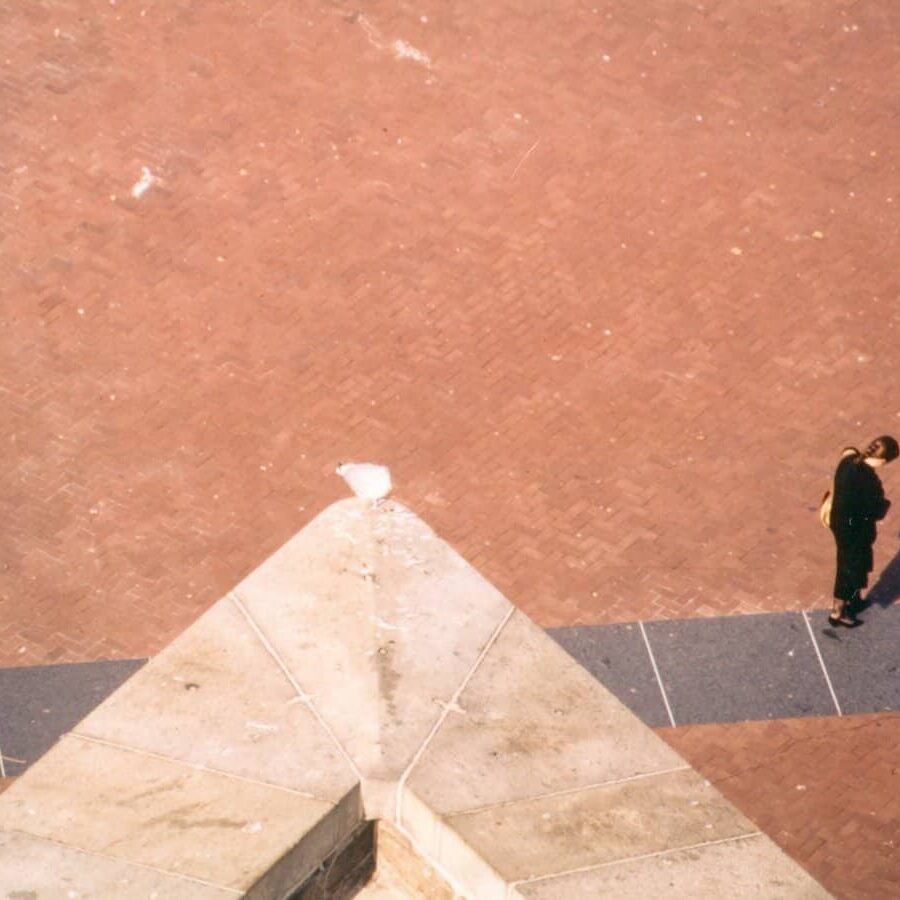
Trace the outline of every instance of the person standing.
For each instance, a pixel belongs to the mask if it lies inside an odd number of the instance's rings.
[[[834,604],[828,621],[835,626],[854,627],[860,623],[855,616],[855,608],[861,599],[860,591],[868,585],[868,577],[873,567],[873,546],[877,535],[876,522],[884,518],[891,504],[885,497],[881,482],[875,470],[898,457],[900,448],[893,437],[886,435],[876,438],[862,453],[850,447],[845,451],[835,473],[829,526],[836,541],[836,572],[834,586]]]

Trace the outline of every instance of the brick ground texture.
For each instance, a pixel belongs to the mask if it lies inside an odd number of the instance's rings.
[[[332,471],[342,459],[374,459],[392,466],[399,494],[541,624],[556,625],[803,607],[827,603],[831,546],[813,513],[841,446],[900,426],[895,358],[899,346],[896,99],[900,5],[882,0],[806,2],[760,9],[742,2],[606,4],[563,2],[527,9],[506,0],[473,6],[268,2],[153,4],[49,1],[0,6],[0,239],[3,471],[0,475],[0,663],[21,664],[152,654],[345,488]],[[883,528],[879,565],[896,553],[896,517]],[[900,494],[900,474],[886,469],[887,489]]]
[[[896,754],[900,738],[900,715],[890,715],[795,719],[657,730],[659,734],[837,897],[849,900],[882,900],[900,895],[900,763]]]

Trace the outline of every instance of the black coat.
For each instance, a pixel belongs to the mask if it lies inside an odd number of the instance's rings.
[[[835,474],[830,524],[837,544],[837,568],[834,590],[835,597],[846,600],[853,600],[856,593],[867,584],[873,565],[872,546],[876,537],[876,522],[884,517],[890,505],[885,498],[881,482],[873,468],[865,463],[862,456],[848,456],[841,460]]]

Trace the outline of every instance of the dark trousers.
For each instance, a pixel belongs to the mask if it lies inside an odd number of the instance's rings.
[[[862,588],[866,587],[869,574],[873,567],[873,546],[875,538],[874,523],[867,521],[855,525],[848,524],[832,528],[836,544],[836,572],[834,586],[834,597],[845,602],[853,602]]]

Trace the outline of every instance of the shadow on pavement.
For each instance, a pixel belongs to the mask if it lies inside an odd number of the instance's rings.
[[[892,605],[900,596],[900,553],[899,551],[881,573],[878,579],[869,591],[857,610],[861,612],[875,605],[885,609]]]

